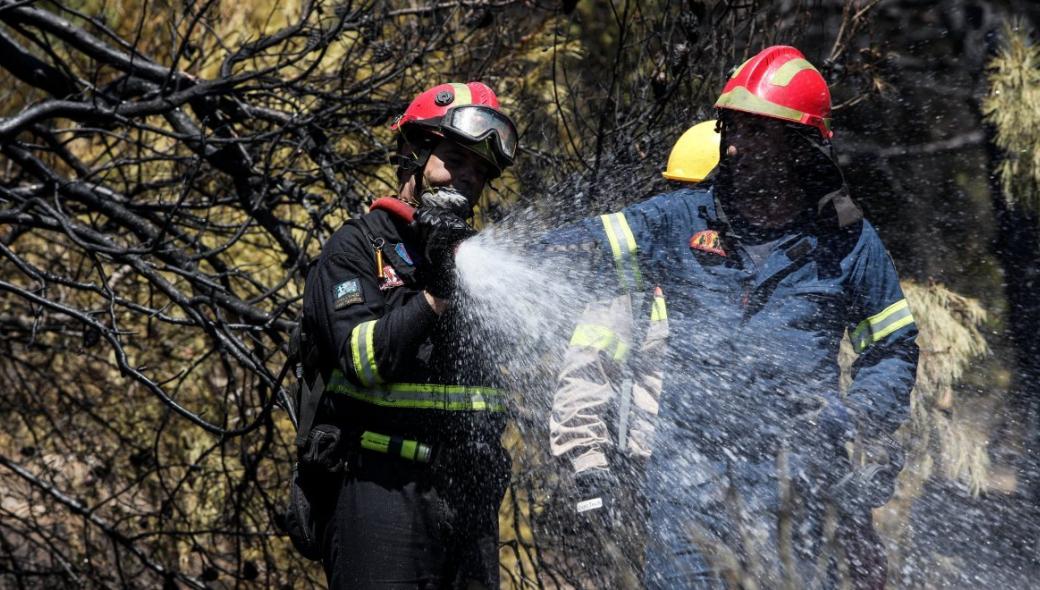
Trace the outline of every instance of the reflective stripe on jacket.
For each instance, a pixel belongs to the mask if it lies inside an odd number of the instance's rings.
[[[638,248],[623,213],[599,216],[622,293],[612,299],[593,302],[587,305],[578,321],[565,354],[553,400],[550,424],[550,448],[553,455],[570,458],[576,473],[608,467],[608,448],[619,448],[628,456],[648,457],[651,453],[655,422],[663,380],[662,370],[667,348],[668,327],[666,301],[661,288],[654,288],[649,304],[649,322],[638,314],[646,297],[642,292],[644,286],[636,255]],[[646,330],[637,350],[632,351],[632,342],[641,329]]]

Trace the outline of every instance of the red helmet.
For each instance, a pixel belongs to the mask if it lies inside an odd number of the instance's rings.
[[[496,166],[500,170],[512,164],[515,157],[518,141],[518,133],[511,119],[501,111],[497,97],[492,89],[480,82],[446,83],[435,86],[418,95],[401,115],[391,123],[391,128],[407,136],[407,129],[411,127],[419,128],[440,137],[448,136],[473,150]]]
[[[720,109],[727,109],[754,114],[815,127],[824,139],[832,138],[833,133],[830,129],[830,116],[831,106],[829,89],[821,74],[804,56],[798,49],[788,46],[773,46],[765,49],[739,66],[728,81],[714,107]]]

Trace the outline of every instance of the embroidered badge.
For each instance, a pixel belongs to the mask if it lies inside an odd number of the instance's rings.
[[[721,245],[721,241],[718,232],[714,230],[703,230],[694,234],[690,239],[689,244],[690,248],[707,252],[726,257],[727,255]]]
[[[384,265],[383,270],[383,280],[379,286],[380,291],[384,291],[401,286],[404,284],[392,266],[388,265]]]
[[[414,263],[404,244],[402,243],[397,243],[394,247],[396,253],[404,262],[410,266],[414,266]]]
[[[358,278],[337,284],[333,290],[334,302],[334,308],[338,310],[351,305],[364,302],[364,298]]]

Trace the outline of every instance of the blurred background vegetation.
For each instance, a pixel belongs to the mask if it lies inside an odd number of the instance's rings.
[[[306,263],[344,219],[395,188],[387,157],[393,143],[387,124],[417,92],[440,81],[483,80],[495,88],[522,131],[520,160],[482,201],[477,223],[558,223],[615,208],[669,188],[659,174],[672,144],[689,125],[712,116],[711,105],[730,69],[767,44],[796,44],[827,75],[834,93],[836,146],[853,192],[890,247],[921,330],[922,362],[911,424],[903,434],[911,455],[895,499],[874,514],[889,547],[891,584],[896,587],[1025,587],[1037,562],[1037,405],[1040,400],[1040,270],[1040,58],[1036,45],[1040,6],[1028,0],[744,0],[690,1],[423,0],[376,2],[285,0],[74,0],[65,2],[0,0],[0,418],[0,587],[310,587],[324,584],[318,567],[296,556],[277,525],[292,457],[292,425],[277,401],[288,328],[297,315]],[[513,485],[502,507],[502,572],[508,586],[573,587],[589,583],[561,535],[554,465],[544,457],[542,408],[522,408],[508,441],[515,456]]]

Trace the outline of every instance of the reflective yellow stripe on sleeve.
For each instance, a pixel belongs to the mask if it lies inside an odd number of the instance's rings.
[[[374,333],[377,320],[371,320],[357,325],[352,331],[351,338],[352,359],[357,376],[360,382],[367,387],[383,382],[379,375],[375,357],[374,344]]]
[[[879,313],[869,317],[860,323],[853,332],[850,338],[856,353],[860,353],[873,344],[882,340],[896,331],[915,322],[905,298],[889,306]]]
[[[630,292],[642,289],[642,279],[637,259],[637,243],[629,225],[623,213],[614,213],[600,216],[614,258],[616,270],[622,287]]]
[[[667,319],[667,311],[665,299],[662,291],[659,287],[655,288],[654,297],[651,310],[651,321],[662,321]]]
[[[628,355],[629,347],[615,331],[601,325],[586,323],[581,323],[576,326],[570,341],[570,346],[575,347],[589,348],[608,353],[616,360],[620,361]]]

